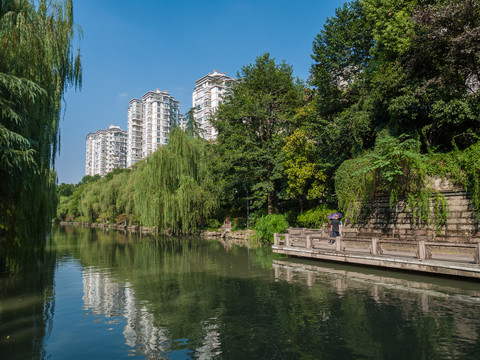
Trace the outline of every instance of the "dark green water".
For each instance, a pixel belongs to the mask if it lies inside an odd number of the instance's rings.
[[[35,266],[26,274],[0,278],[0,359],[121,359],[125,358],[156,359],[480,359],[480,283],[377,270],[333,264],[280,258],[264,248],[256,249],[224,244],[218,241],[187,238],[157,238],[149,236],[127,235],[118,232],[57,226],[53,231],[44,262]]]

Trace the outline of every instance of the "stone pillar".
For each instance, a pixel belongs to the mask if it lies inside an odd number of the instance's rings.
[[[285,246],[291,246],[291,243],[290,234],[287,233],[285,236]]]
[[[334,249],[338,252],[342,251],[342,238],[340,237],[336,237],[335,242],[336,249]]]
[[[418,243],[418,254],[419,260],[426,260],[427,256],[426,255],[426,247],[425,242],[424,240],[420,240]]]
[[[376,237],[372,238],[371,251],[373,256],[374,255],[378,255],[378,238],[374,238]]]
[[[306,237],[306,247],[307,249],[311,249],[312,247],[312,241],[311,234],[307,234]]]

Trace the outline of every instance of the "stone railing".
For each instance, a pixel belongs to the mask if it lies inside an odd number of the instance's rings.
[[[369,254],[375,256],[395,256],[415,258],[422,260],[427,260],[432,259],[448,261],[468,262],[472,261],[478,265],[480,261],[480,249],[479,242],[441,242],[410,239],[409,240],[395,239],[389,239],[374,237],[337,237],[334,244],[330,246],[328,234],[325,229],[313,229],[289,228],[287,233],[280,234],[278,233],[274,234],[274,247],[279,248],[299,248],[314,252],[331,251],[342,253],[346,252],[364,254]]]

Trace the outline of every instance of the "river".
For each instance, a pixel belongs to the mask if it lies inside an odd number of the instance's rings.
[[[272,359],[480,359],[480,282],[467,281],[314,261],[290,259],[273,254],[269,248],[252,248],[197,238],[160,237],[121,233],[116,231],[65,226],[53,228],[43,260],[27,272],[0,278],[0,356],[2,360],[21,359]]]

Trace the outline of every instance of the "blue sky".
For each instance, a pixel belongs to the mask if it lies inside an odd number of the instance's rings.
[[[82,55],[83,73],[83,86],[81,90],[68,89],[65,95],[64,113],[60,123],[61,134],[60,149],[56,162],[59,183],[78,183],[85,174],[85,140],[88,133],[107,128],[111,124],[119,125],[123,129],[127,130],[127,111],[129,100],[140,97],[148,91],[157,89],[166,90],[180,102],[180,110],[183,114],[192,106],[191,99],[195,81],[215,69],[234,77],[243,65],[253,63],[256,57],[268,51],[278,62],[284,60],[293,67],[295,76],[306,79],[311,65],[312,42],[323,26],[326,19],[333,16],[336,8],[342,6],[345,0],[302,0],[292,1],[280,0],[206,1],[174,0],[170,1],[156,0],[131,1],[121,0],[74,0],[74,21],[83,29],[83,37],[79,42]]]

